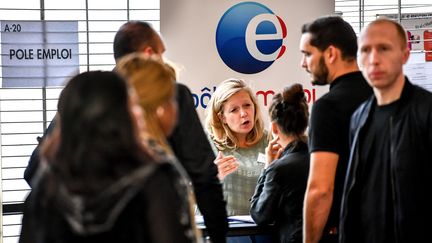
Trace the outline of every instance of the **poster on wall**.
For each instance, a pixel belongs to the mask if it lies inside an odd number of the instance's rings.
[[[1,31],[0,36],[1,42],[1,87],[13,88],[22,87],[38,87],[63,86],[65,82],[68,78],[79,72],[78,37],[78,25],[77,21],[8,21],[0,21]]]
[[[161,0],[161,34],[166,46],[166,57],[181,67],[179,82],[185,83],[191,89],[196,108],[202,120],[204,116],[204,111],[212,94],[220,82],[229,78],[239,78],[245,80],[254,91],[265,115],[274,93],[281,92],[284,87],[300,82],[304,88],[310,105],[320,96],[328,91],[328,87],[320,87],[311,85],[309,76],[300,64],[302,55],[299,50],[299,42],[301,35],[301,25],[323,15],[329,15],[334,13],[334,1],[327,0],[323,1],[309,0],[302,1],[300,5],[292,1],[275,0],[257,1],[209,1],[191,0],[177,1]]]
[[[432,13],[407,13],[401,15],[401,24],[406,30],[409,43],[408,44],[411,51],[409,60],[404,67],[404,72],[410,80],[412,82],[432,92]],[[394,14],[385,14],[377,16],[382,16],[394,19],[397,19],[398,15]]]

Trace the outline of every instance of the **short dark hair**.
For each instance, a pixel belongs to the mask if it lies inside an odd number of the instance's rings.
[[[283,92],[275,95],[273,99],[272,103],[269,108],[269,114],[271,122],[275,121],[279,127],[285,135],[292,135],[298,138],[302,137],[307,127],[309,118],[308,105],[305,96],[303,88],[301,84],[293,84],[292,86],[284,88]]]
[[[321,51],[323,51],[332,45],[341,50],[342,55],[342,59],[348,61],[355,60],[356,58],[358,48],[357,43],[357,37],[351,25],[338,16],[327,16],[316,19],[312,22],[302,25],[302,34],[308,33],[312,35],[311,36],[310,45],[317,47]]]
[[[129,21],[121,26],[117,32],[114,39],[113,45],[114,57],[116,61],[120,58],[128,54],[135,52],[144,47],[149,46],[156,49],[156,38],[157,33],[149,23],[141,21]]]

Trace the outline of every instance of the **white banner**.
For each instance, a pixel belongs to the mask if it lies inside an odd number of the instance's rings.
[[[217,1],[185,0],[179,1],[161,0],[161,33],[166,45],[167,50],[166,57],[184,68],[180,74],[180,82],[186,83],[193,93],[195,104],[201,117],[210,97],[218,83],[228,78],[241,78],[247,81],[256,92],[259,101],[265,117],[271,100],[274,93],[282,91],[283,87],[296,83],[301,83],[305,89],[310,104],[329,89],[326,87],[311,86],[309,76],[300,65],[301,57],[299,46],[302,25],[320,16],[334,14],[334,0],[304,0],[300,3],[295,1],[277,0],[255,1]]]
[[[32,87],[55,86],[62,86],[69,77],[78,73],[79,69],[78,42],[78,25],[77,21],[7,21],[1,20],[1,50],[2,56],[1,60],[2,78],[2,87]]]

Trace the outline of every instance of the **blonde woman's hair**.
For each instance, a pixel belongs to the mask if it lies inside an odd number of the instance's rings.
[[[156,113],[157,108],[169,101],[174,97],[176,92],[175,83],[176,76],[175,71],[172,67],[158,59],[142,53],[133,53],[125,56],[117,62],[116,71],[126,79],[138,97],[140,106],[143,108],[143,112],[146,134],[156,141],[164,150],[170,154],[172,153]]]
[[[165,134],[157,116],[157,108],[173,99],[176,94],[176,84],[177,66],[170,62],[164,62],[159,58],[141,53],[132,53],[120,59],[117,63],[116,70],[125,78],[135,91],[134,91],[138,97],[140,106],[143,108],[144,124],[147,134],[143,136],[148,136],[152,139],[163,149],[164,154],[162,155],[157,151],[151,151],[158,153],[156,157],[171,158],[173,165],[181,175],[183,183],[187,189],[188,195],[189,210],[191,224],[194,234],[195,242],[200,242],[201,234],[197,228],[194,219],[194,212],[195,198],[192,187],[189,184],[190,180],[187,173],[179,163],[167,141]],[[150,149],[159,150],[151,144],[146,144],[153,147]]]
[[[222,121],[223,113],[223,109],[225,104],[229,98],[241,91],[245,91],[249,94],[250,98],[253,103],[255,108],[254,121],[254,126],[253,128],[246,137],[246,146],[252,146],[258,143],[264,135],[264,127],[260,109],[255,96],[250,88],[243,80],[237,79],[227,79],[221,83],[213,94],[206,109],[206,119],[205,124],[207,131],[214,142],[218,150],[235,149],[239,147],[239,141],[229,127]]]

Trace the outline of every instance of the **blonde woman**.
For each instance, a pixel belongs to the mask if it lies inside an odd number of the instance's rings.
[[[164,152],[168,155],[173,155],[166,138],[172,133],[177,121],[177,103],[175,99],[175,75],[173,70],[159,60],[147,55],[134,53],[126,56],[117,63],[116,70],[119,73],[125,78],[133,89],[138,102],[143,109],[144,124],[144,134],[142,135],[151,140],[151,146],[157,145]]]
[[[249,214],[250,205],[249,200],[253,194],[259,176],[264,166],[265,158],[265,149],[268,143],[259,106],[255,97],[250,87],[248,87],[244,81],[239,79],[229,79],[222,82],[217,88],[210,100],[207,108],[206,127],[208,134],[216,148],[218,153],[215,162],[218,168],[218,177],[223,182],[224,195],[227,202],[227,211],[228,215],[242,215]]]
[[[189,182],[189,178],[183,168],[179,163],[167,141],[167,137],[172,133],[177,121],[177,110],[175,78],[175,72],[173,68],[164,63],[159,59],[143,54],[133,53],[125,56],[118,61],[115,70],[123,76],[134,90],[138,102],[142,109],[142,115],[144,119],[143,125],[143,131],[141,135],[145,147],[149,149],[151,155],[157,159],[168,160],[175,166],[179,173],[181,178],[181,184],[179,184],[179,193],[183,193],[183,195],[188,195],[188,203],[184,205],[187,209],[179,211],[181,222],[192,227],[195,230],[188,233],[190,237],[197,241],[200,234],[196,231],[192,206],[195,202],[193,192]],[[187,187],[187,192],[183,190]]]

